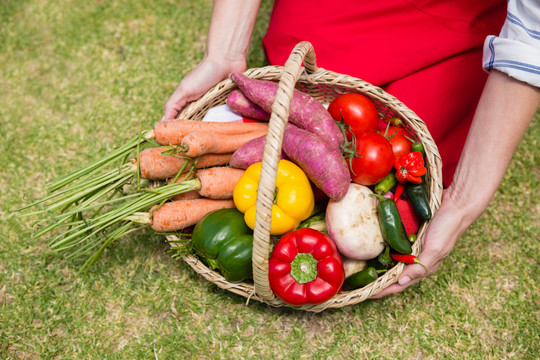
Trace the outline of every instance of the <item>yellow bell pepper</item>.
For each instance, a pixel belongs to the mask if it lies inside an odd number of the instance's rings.
[[[279,160],[276,182],[276,190],[274,196],[274,203],[272,207],[271,229],[270,231],[271,235],[281,235],[296,229],[301,222],[310,216],[314,208],[314,195],[308,178],[301,168],[295,164],[287,160]],[[258,186],[261,172],[262,163],[258,162],[248,167],[235,186],[233,193],[233,198],[235,205],[240,212],[244,213],[244,218],[247,225],[254,230],[255,222],[256,202]]]

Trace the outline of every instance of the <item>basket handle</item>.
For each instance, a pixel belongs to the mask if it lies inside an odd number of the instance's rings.
[[[269,123],[265,149],[263,154],[261,174],[257,195],[255,224],[254,229],[253,256],[252,260],[255,291],[263,300],[274,300],[275,296],[270,288],[268,276],[268,260],[270,252],[270,229],[272,208],[276,183],[277,170],[280,157],[284,131],[288,122],[289,108],[295,86],[303,70],[302,63],[304,63],[306,71],[313,73],[317,71],[316,59],[312,44],[304,41],[296,45],[284,66],[275,98]]]

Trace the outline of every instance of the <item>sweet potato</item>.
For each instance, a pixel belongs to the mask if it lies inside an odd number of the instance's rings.
[[[289,107],[289,122],[318,136],[323,139],[330,149],[338,151],[344,140],[343,134],[333,119],[329,112],[325,109],[323,105],[310,96],[295,89]],[[271,113],[277,90],[278,84],[271,81],[252,79],[240,73],[232,73],[231,78],[243,92],[245,96],[258,105],[267,112]]]
[[[329,148],[321,138],[307,131],[290,124],[288,124],[285,130],[282,147],[287,157],[303,169],[313,183],[325,193],[330,199],[339,200],[344,197],[347,192],[351,179],[347,163],[340,151]]]
[[[235,113],[244,117],[251,119],[264,121],[268,121],[271,115],[245,96],[241,90],[237,89],[232,91],[226,99],[226,103],[231,110]]]
[[[242,169],[246,169],[254,163],[262,161],[264,150],[266,135],[264,135],[247,142],[233,153],[229,162],[229,165],[234,168]],[[284,152],[282,150],[280,159],[287,159],[287,158]]]

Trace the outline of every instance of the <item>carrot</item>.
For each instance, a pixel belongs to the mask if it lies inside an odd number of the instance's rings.
[[[227,96],[226,103],[233,112],[246,118],[264,121],[268,121],[271,115],[259,106],[246,97],[241,90],[235,89]]]
[[[178,231],[188,227],[194,225],[208,213],[215,210],[235,207],[233,200],[220,200],[201,198],[199,199],[175,201],[165,203],[161,206],[150,211],[149,216],[151,216],[151,226],[153,230],[161,232],[169,232]]]
[[[196,176],[201,184],[200,189],[187,192],[173,196],[173,200],[181,200],[194,199],[202,197],[213,199],[232,199],[234,187],[244,172],[244,170],[227,167],[213,167],[205,169],[198,170]],[[185,180],[187,174],[184,174],[176,180],[177,183]],[[169,182],[170,183],[175,179],[170,179]]]
[[[289,122],[320,137],[327,143],[329,148],[339,150],[344,141],[343,133],[323,105],[309,95],[298,90],[294,89],[292,98],[289,107]],[[266,80],[258,80],[250,78],[240,73],[232,73],[231,78],[243,92],[245,96],[269,113],[272,113],[272,106],[275,100],[277,90],[279,85],[275,82]]]
[[[192,190],[194,191],[189,191],[185,193],[178,194],[173,196],[171,199],[175,201],[182,200],[190,200],[202,198],[202,197],[197,190]]]
[[[224,167],[215,167],[206,169],[197,172],[197,176],[201,183],[201,189],[199,190],[199,194],[204,197],[215,199],[232,199],[233,190],[236,184],[244,172],[243,170]]]
[[[267,133],[267,129],[260,131],[256,131],[244,134],[236,134],[232,135],[224,134],[219,134],[208,132],[199,131],[190,133],[183,138],[181,143],[178,147],[178,149],[184,156],[193,157],[199,156],[210,153],[232,153],[247,142],[251,140],[266,134]]]
[[[139,165],[141,176],[142,178],[152,180],[162,180],[174,176],[184,167],[189,171],[190,165],[194,164],[196,168],[204,168],[206,167],[227,164],[232,154],[206,154],[201,156],[196,160],[186,157],[172,154],[168,155],[163,155],[162,153],[170,150],[166,148],[149,148],[139,153]]]
[[[267,129],[268,125],[264,123],[218,122],[189,120],[185,119],[171,119],[158,122],[154,124],[153,135],[157,143],[161,145],[176,145],[180,144],[183,138],[187,135],[194,132],[208,132],[227,135],[234,135],[243,134],[255,131],[259,131]]]

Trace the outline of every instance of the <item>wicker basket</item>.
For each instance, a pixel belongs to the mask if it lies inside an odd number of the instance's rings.
[[[253,283],[230,283],[219,273],[207,267],[194,256],[186,255],[182,257],[194,270],[207,280],[222,288],[245,297],[263,302],[276,307],[285,306],[308,311],[319,312],[327,308],[334,308],[356,304],[378,293],[388,286],[396,282],[404,267],[402,263],[395,266],[374,282],[362,288],[351,291],[343,291],[324,303],[314,305],[292,306],[282,301],[271,291],[268,278],[268,261],[271,250],[270,226],[271,210],[278,164],[284,130],[288,119],[288,107],[295,87],[313,97],[323,104],[330,103],[337,95],[347,92],[356,92],[364,94],[373,100],[382,117],[399,117],[404,121],[408,130],[414,132],[425,147],[428,171],[426,182],[431,210],[435,212],[440,205],[442,194],[441,160],[436,146],[424,123],[415,114],[396,98],[382,90],[360,79],[318,68],[312,45],[308,42],[301,42],[293,50],[285,66],[269,66],[247,70],[244,75],[256,79],[279,81],[279,85],[272,111],[263,159],[262,173],[258,191],[253,250]],[[209,109],[224,104],[229,93],[238,87],[229,78],[211,89],[198,100],[188,105],[178,117],[194,120],[201,120]],[[421,247],[420,240],[413,245],[413,254],[418,254]],[[425,222],[418,231],[419,239],[427,227]],[[179,239],[174,236],[168,236],[168,240],[173,242]]]

